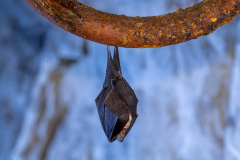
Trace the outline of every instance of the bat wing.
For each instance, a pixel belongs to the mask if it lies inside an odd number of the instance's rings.
[[[122,100],[124,103],[126,107],[129,111],[131,115],[132,119],[132,120],[125,136],[127,135],[127,134],[130,130],[138,116],[137,111],[137,106],[138,100],[134,92],[130,86],[124,78],[121,80],[116,81],[114,85],[114,90],[115,88],[116,92]]]
[[[119,95],[123,100],[123,101],[126,105],[129,110],[133,112],[137,113],[137,106],[138,100],[133,90],[124,78],[123,79],[116,81],[115,80],[114,87],[114,88]]]
[[[107,50],[107,67],[106,71],[105,80],[103,84],[103,86],[104,88],[109,86],[111,83],[111,79],[115,78],[114,77],[112,62],[113,61],[111,55],[110,50],[108,45]]]
[[[109,93],[104,102],[105,118],[105,133],[107,137],[110,142],[114,141],[118,135],[124,127],[128,121],[129,119],[129,112],[125,104],[116,92],[115,88],[114,90],[113,88]]]
[[[107,88],[103,88],[99,95],[98,96],[95,100],[97,108],[97,109],[99,116],[102,127],[103,125],[104,126],[105,121],[104,116],[105,118],[105,113],[103,103],[105,99],[107,90]],[[103,127],[104,130],[105,133],[105,128]]]

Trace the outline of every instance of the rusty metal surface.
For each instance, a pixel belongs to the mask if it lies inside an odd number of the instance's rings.
[[[240,12],[240,0],[205,0],[190,7],[185,9],[179,9],[175,12],[160,16],[144,17],[128,17],[124,15],[119,15],[103,12],[87,6],[75,0],[25,0],[28,4],[44,17],[60,27],[74,34],[89,40],[109,45],[131,48],[147,48],[167,46],[187,41],[201,36],[210,34],[216,29],[224,24],[230,23]]]

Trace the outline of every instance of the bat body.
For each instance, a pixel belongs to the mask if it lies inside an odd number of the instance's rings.
[[[108,56],[106,73],[105,80],[103,84],[103,88],[98,96],[95,101],[96,103],[99,116],[103,129],[109,141],[112,142],[117,139],[122,142],[129,131],[133,125],[137,117],[137,106],[138,100],[134,92],[127,82],[122,76],[119,58],[118,48],[115,46],[114,53],[114,57],[112,58],[110,51],[108,46]]]

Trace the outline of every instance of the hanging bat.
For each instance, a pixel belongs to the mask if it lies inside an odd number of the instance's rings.
[[[116,46],[114,49],[114,55],[113,60],[110,51],[109,46],[107,47],[108,53],[107,66],[105,80],[103,84],[103,88],[98,96],[95,101],[96,103],[99,116],[103,129],[109,141],[112,142],[117,139],[122,143],[124,139],[128,133],[133,125],[137,117],[137,106],[138,100],[134,92],[127,82],[122,76],[119,58],[118,48]]]

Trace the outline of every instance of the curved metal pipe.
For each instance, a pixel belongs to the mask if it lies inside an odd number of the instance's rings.
[[[28,4],[44,17],[65,30],[86,39],[108,45],[132,48],[146,48],[159,47],[171,45],[184,42],[193,39],[195,39],[201,36],[210,34],[216,29],[224,24],[230,23],[240,12],[240,0],[205,0],[190,7],[185,9],[179,9],[175,12],[160,16],[144,17],[130,17],[123,15],[119,15],[103,12],[87,6],[75,0],[25,0]]]

